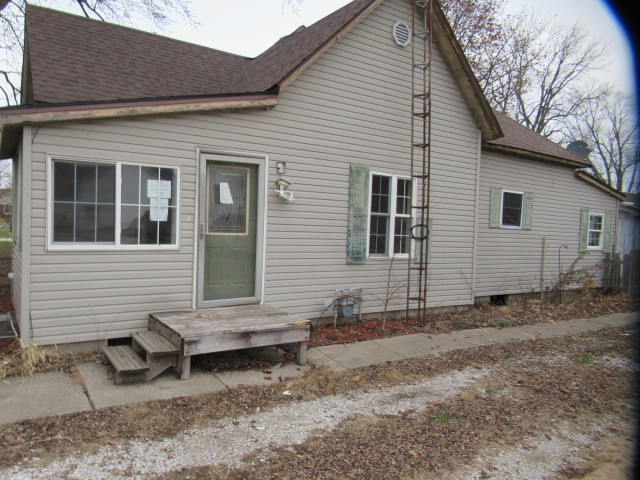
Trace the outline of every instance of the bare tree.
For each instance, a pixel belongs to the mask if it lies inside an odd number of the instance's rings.
[[[70,0],[71,4],[76,6],[79,13],[89,18],[118,23],[129,24],[139,17],[150,19],[157,28],[165,28],[169,22],[169,14],[173,12],[177,13],[192,24],[197,24],[189,7],[191,0]],[[20,87],[21,83],[20,70],[24,45],[24,26],[25,0],[0,0],[0,54],[3,61],[0,65],[0,90],[2,94],[1,100],[8,105],[20,103]],[[31,3],[49,6],[55,4],[55,0],[30,0]]]
[[[576,24],[570,27],[553,26],[550,33],[545,32],[539,36],[539,47],[535,47],[531,53],[524,50],[520,53],[525,56],[529,55],[537,60],[530,64],[530,72],[527,79],[529,83],[520,91],[516,90],[516,110],[511,112],[513,117],[525,126],[546,137],[560,133],[563,121],[573,115],[583,103],[591,99],[586,96],[577,96],[575,93],[579,86],[589,82],[588,74],[604,67],[604,57],[607,52],[607,46],[589,40],[583,28]]]
[[[640,147],[638,141],[639,126],[632,98],[620,93],[605,92],[582,95],[583,99],[573,100],[578,106],[571,116],[564,123],[564,137],[565,141],[581,140],[586,141],[592,151],[589,157],[593,165],[591,169],[594,176],[620,191],[637,191],[639,180]]]
[[[487,50],[497,46],[503,37],[502,12],[505,0],[441,0],[440,3],[450,24],[472,67],[476,72],[482,69],[486,62],[485,58]]]
[[[523,9],[518,15],[504,15],[504,0],[441,0],[443,8],[485,94],[493,107],[508,114],[519,122],[546,137],[558,136],[562,121],[570,116],[587,98],[575,96],[575,91],[587,78],[588,74],[604,66],[603,59],[607,51],[607,46],[589,40],[584,29],[578,25],[568,26],[553,24],[547,19]]]

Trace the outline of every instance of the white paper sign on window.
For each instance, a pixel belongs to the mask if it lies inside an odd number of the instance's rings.
[[[169,200],[166,198],[151,198],[150,217],[150,221],[159,221],[163,222],[168,220],[168,209]]]
[[[227,182],[221,182],[220,185],[220,203],[223,204],[233,204],[233,200],[229,185]]]
[[[167,199],[171,198],[171,181],[165,180],[147,180],[147,196],[152,199],[157,198]]]

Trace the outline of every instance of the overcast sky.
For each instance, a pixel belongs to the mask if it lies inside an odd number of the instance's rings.
[[[301,25],[309,25],[351,1],[349,0],[304,0],[297,12],[286,5],[284,0],[245,0],[241,3],[224,0],[192,0],[192,10],[201,26],[196,29],[177,20],[167,29],[158,33],[203,45],[251,57],[258,55],[281,37],[290,33]],[[560,22],[570,24],[577,21],[584,25],[595,40],[609,44],[611,51],[610,64],[605,72],[598,73],[598,78],[604,81],[614,83],[618,89],[628,92],[634,91],[633,57],[630,43],[623,29],[604,0],[507,0],[507,9],[515,13],[526,7]]]

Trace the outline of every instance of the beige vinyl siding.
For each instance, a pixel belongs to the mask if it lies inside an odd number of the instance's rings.
[[[545,285],[551,285],[558,280],[558,252],[562,245],[567,245],[560,253],[563,272],[579,255],[581,210],[584,206],[595,212],[616,212],[616,199],[595,187],[575,178],[573,169],[565,167],[483,151],[481,163],[477,264],[475,291],[477,296],[524,293],[540,291],[540,285],[543,237],[547,237],[547,248],[545,274]],[[533,193],[532,230],[489,228],[490,187]],[[594,266],[604,258],[602,252],[591,251],[578,263],[576,267]],[[594,269],[597,284],[601,285],[602,270]]]
[[[58,124],[34,129],[33,143],[32,274],[31,310],[35,340],[44,344],[127,336],[132,329],[145,328],[148,312],[192,307],[193,220],[196,214],[196,151],[228,150],[269,155],[265,301],[308,318],[322,315],[324,300],[331,297],[335,289],[359,286],[365,289],[364,312],[380,311],[389,259],[369,259],[365,265],[346,265],[346,249],[350,162],[365,164],[378,173],[409,175],[409,146],[410,50],[397,47],[391,38],[391,28],[398,19],[410,20],[409,3],[402,0],[388,0],[325,54],[280,96],[280,104],[270,111],[246,111]],[[45,252],[45,175],[46,155],[176,166],[181,168],[180,245],[179,251]],[[479,134],[467,108],[437,51],[434,58],[433,183],[433,239],[431,249],[429,305],[466,305],[472,302],[471,290],[476,170]],[[274,194],[277,161],[285,161],[295,201],[290,204],[279,201]],[[393,282],[406,280],[406,260],[396,260]],[[403,292],[391,308],[404,309],[405,300]]]

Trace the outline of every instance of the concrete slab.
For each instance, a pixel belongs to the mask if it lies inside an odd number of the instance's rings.
[[[473,329],[460,331],[456,333],[463,341],[472,345],[473,346],[486,346],[495,344],[496,342],[492,340],[487,337],[487,333],[496,329],[490,328],[481,328],[479,329]]]
[[[91,410],[91,406],[79,381],[75,381],[65,373],[59,372],[48,372],[25,377],[9,377],[0,382],[0,399],[2,399],[0,410],[0,424],[12,423],[27,419],[65,414]]]
[[[361,367],[391,361],[399,360],[405,358],[404,356],[386,348],[372,341],[365,341],[348,344],[332,345],[317,347],[318,350],[348,369]]]
[[[86,363],[78,366],[91,400],[98,409],[133,403],[138,403],[156,400],[160,400],[220,391],[226,388],[213,374],[200,371],[196,369],[191,371],[191,376],[189,380],[180,381],[171,369],[148,383],[124,385],[115,385],[113,378],[108,378],[108,367],[95,363]]]
[[[508,327],[510,328],[496,329],[492,329],[485,334],[484,333],[484,337],[496,343],[502,343],[514,340],[532,340],[537,337],[533,334],[529,333],[525,331],[519,330],[519,327]]]
[[[215,375],[218,380],[227,387],[234,387],[242,385],[266,385],[283,382],[287,378],[300,376],[306,371],[312,368],[309,365],[301,366],[294,364],[288,364],[284,366],[275,367],[268,373],[256,370],[215,372]]]
[[[309,364],[317,366],[323,366],[333,371],[337,372],[347,370],[344,366],[329,357],[321,351],[320,351],[318,347],[313,347],[308,350],[307,355],[307,360]]]
[[[431,340],[424,334],[413,334],[411,335],[407,335],[373,340],[371,341],[386,349],[390,350],[405,358],[426,355],[431,351],[427,347]]]
[[[483,335],[486,333],[483,331],[474,333],[477,341],[473,342],[467,337],[471,337],[470,331],[457,331],[447,334],[440,334],[434,337],[435,339],[443,342],[457,349],[469,348],[477,346],[477,342],[488,341]]]
[[[555,323],[546,323],[542,324],[524,325],[518,327],[522,333],[528,334],[540,339],[553,337],[558,335],[556,332]]]

